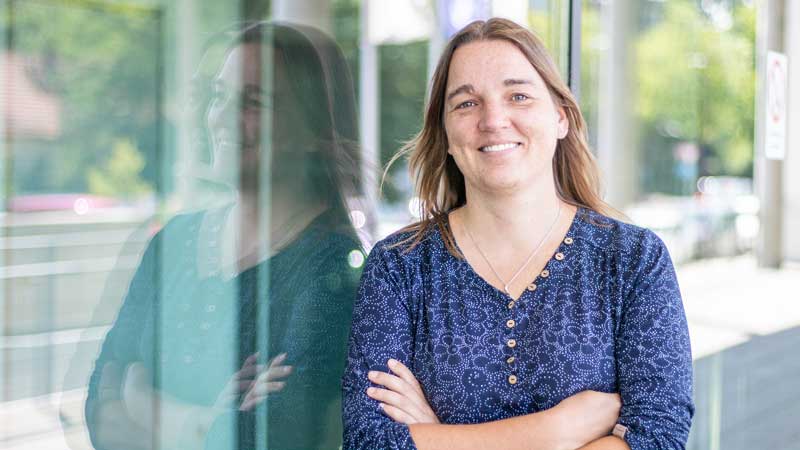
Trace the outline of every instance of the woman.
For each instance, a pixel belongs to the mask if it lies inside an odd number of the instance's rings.
[[[344,366],[346,337],[358,273],[347,257],[360,248],[344,202],[357,195],[357,164],[351,143],[357,135],[352,87],[343,57],[333,41],[314,29],[283,24],[256,23],[224,34],[224,61],[214,77],[207,101],[201,101],[212,152],[214,181],[220,186],[231,186],[233,201],[220,207],[177,216],[158,232],[147,248],[117,318],[105,340],[91,379],[86,406],[86,420],[95,448],[219,448],[334,448],[340,446],[340,379]],[[272,167],[267,178],[261,170],[267,157]],[[267,419],[258,427],[259,417]],[[257,434],[266,428],[267,436]]]
[[[455,35],[446,47],[436,69],[422,131],[406,146],[425,218],[378,243],[367,260],[357,297],[343,383],[345,448],[497,449],[675,449],[685,447],[693,412],[691,359],[687,326],[673,266],[662,242],[651,232],[606,216],[613,212],[600,198],[595,165],[585,139],[585,125],[578,107],[541,42],[532,33],[505,19],[473,22]]]

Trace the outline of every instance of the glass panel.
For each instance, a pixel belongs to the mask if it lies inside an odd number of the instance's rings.
[[[795,448],[797,429],[782,418],[798,416],[797,402],[789,401],[800,393],[796,379],[797,366],[784,357],[796,343],[800,312],[792,296],[800,278],[797,269],[765,270],[756,268],[754,249],[758,226],[759,203],[754,194],[753,179],[755,88],[756,1],[593,1],[583,1],[581,103],[589,125],[591,144],[597,151],[611,202],[634,222],[652,229],[666,242],[677,268],[691,335],[694,359],[696,412],[688,449]]]
[[[341,382],[352,303],[369,244],[410,221],[411,186],[402,163],[394,165],[380,200],[375,201],[382,166],[419,127],[431,62],[441,42],[470,19],[501,13],[535,28],[566,67],[565,1],[475,2],[468,15],[463,2],[405,0],[390,8],[373,1],[371,17],[360,0],[193,1],[131,0],[0,0],[0,130],[2,211],[0,378],[0,447],[61,449],[334,448],[341,446]],[[401,13],[418,25],[405,29],[390,26]],[[358,107],[375,103],[375,117],[358,117]],[[385,34],[370,31],[370,24],[386,24]]]

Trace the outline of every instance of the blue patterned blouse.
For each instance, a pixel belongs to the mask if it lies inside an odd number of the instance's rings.
[[[394,357],[409,367],[422,385],[430,405],[442,423],[455,424],[480,423],[542,411],[583,390],[621,393],[623,405],[618,423],[628,428],[624,438],[632,449],[684,449],[694,410],[692,399],[692,363],[686,319],[672,262],[662,241],[653,232],[580,208],[559,248],[543,270],[516,302],[478,276],[465,260],[453,257],[447,250],[438,230],[432,229],[420,245],[405,254],[402,247],[388,248],[410,234],[395,234],[377,244],[368,258],[356,301],[343,386],[344,449],[415,449],[407,426],[391,420],[365,392],[371,384],[367,378],[368,370],[388,371],[387,360]]]

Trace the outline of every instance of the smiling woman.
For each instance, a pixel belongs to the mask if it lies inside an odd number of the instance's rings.
[[[691,394],[692,368],[686,319],[672,263],[663,243],[651,232],[610,217],[615,211],[601,200],[596,167],[586,141],[585,124],[577,104],[540,41],[526,29],[505,19],[473,22],[455,35],[446,47],[434,74],[422,131],[396,156],[409,155],[423,214],[421,220],[379,242],[367,260],[356,302],[343,387],[344,448],[575,449],[677,449],[685,446],[693,413]]]

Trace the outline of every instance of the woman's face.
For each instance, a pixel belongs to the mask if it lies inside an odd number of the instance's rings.
[[[225,180],[235,180],[240,169],[247,167],[259,168],[258,153],[261,141],[262,114],[268,114],[263,107],[269,98],[262,85],[262,76],[261,55],[258,44],[243,44],[232,49],[228,54],[214,81],[212,88],[212,99],[208,109],[207,119],[209,132],[214,154],[214,166],[215,174]]]
[[[563,108],[556,107],[544,81],[519,49],[511,43],[499,40],[473,42],[458,48],[454,53],[450,65],[445,96],[444,117],[445,129],[449,144],[448,152],[453,158],[464,176],[468,191],[472,189],[488,192],[517,192],[542,180],[552,180],[552,160],[558,139],[566,135],[569,126]]]
[[[304,117],[299,101],[292,93],[288,70],[278,50],[274,51],[267,67],[262,64],[262,44],[245,43],[231,49],[214,80],[212,100],[208,108],[207,121],[209,133],[214,150],[214,173],[223,180],[234,181],[238,178],[242,187],[259,178],[261,148],[266,145],[271,149],[272,166],[295,167],[309,155],[303,150],[311,150],[313,133],[308,122]],[[288,181],[278,179],[273,174],[272,181]],[[295,184],[299,178],[293,173]]]

